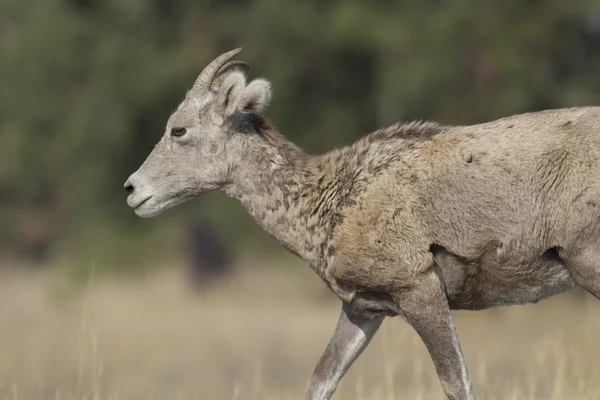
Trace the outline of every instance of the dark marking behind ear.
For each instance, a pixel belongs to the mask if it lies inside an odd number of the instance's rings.
[[[259,133],[265,130],[267,125],[266,121],[263,117],[259,115],[254,113],[250,113],[238,112],[235,116],[233,122],[233,129],[238,132],[243,133]]]

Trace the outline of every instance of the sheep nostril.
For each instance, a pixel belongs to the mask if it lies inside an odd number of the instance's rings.
[[[126,184],[125,187],[125,189],[128,195],[133,194],[134,190],[135,190],[133,185],[129,184]]]

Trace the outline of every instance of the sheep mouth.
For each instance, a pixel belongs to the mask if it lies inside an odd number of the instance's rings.
[[[149,196],[141,201],[141,202],[134,206],[134,210],[137,210],[142,206],[149,200],[153,197],[151,196]]]

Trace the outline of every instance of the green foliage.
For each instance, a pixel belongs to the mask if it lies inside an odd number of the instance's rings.
[[[600,93],[600,1],[528,0],[383,1],[207,0],[1,0],[0,9],[0,251],[45,255],[63,253],[80,259],[93,258],[128,265],[145,263],[160,254],[174,256],[180,250],[181,225],[192,216],[208,216],[218,220],[224,234],[235,244],[267,243],[274,247],[235,203],[215,194],[152,220],[138,220],[126,206],[122,182],[140,165],[162,133],[167,118],[206,63],[225,50],[243,45],[242,58],[253,66],[252,74],[263,75],[273,82],[275,97],[268,114],[284,133],[310,151],[319,152],[346,144],[377,127],[400,120],[433,119],[448,124],[470,123],[543,108],[597,104]]]

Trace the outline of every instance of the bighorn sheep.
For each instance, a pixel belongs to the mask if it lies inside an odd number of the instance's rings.
[[[340,379],[376,333],[384,317],[400,315],[414,327],[428,349],[448,399],[474,399],[471,382],[451,316],[450,309],[478,310],[495,306],[533,302],[579,285],[599,298],[600,294],[600,107],[560,109],[517,115],[473,126],[443,126],[433,123],[398,124],[373,132],[349,146],[321,155],[308,155],[277,132],[260,114],[271,98],[270,83],[262,78],[246,83],[246,64],[231,60],[239,49],[223,54],[209,64],[168,121],[165,134],[141,167],[126,181],[127,201],[139,216],[149,217],[210,190],[218,189],[241,202],[264,229],[291,251],[306,261],[343,302],[340,319],[329,344],[309,379],[306,400],[330,399]]]

